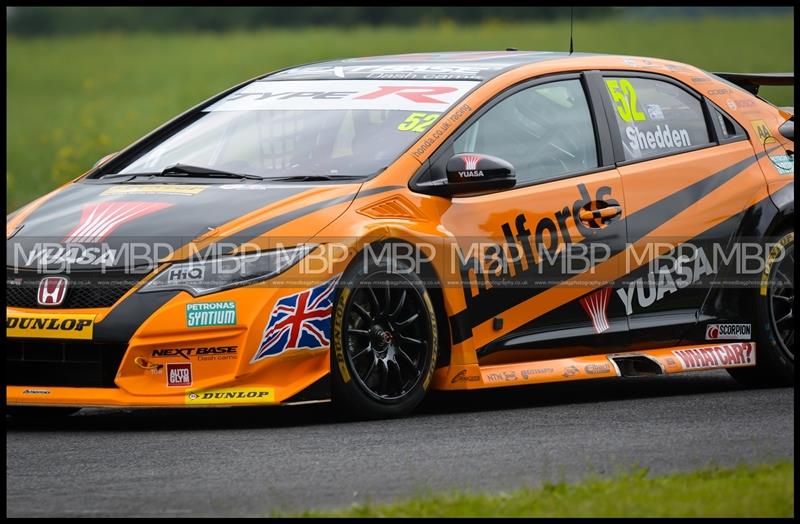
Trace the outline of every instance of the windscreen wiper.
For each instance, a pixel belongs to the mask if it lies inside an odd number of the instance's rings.
[[[167,167],[160,172],[146,173],[123,173],[106,175],[100,178],[147,177],[188,176],[216,178],[229,178],[259,180],[263,180],[263,177],[255,175],[240,173],[229,172],[215,168],[182,164],[178,163]]]
[[[265,177],[264,180],[275,181],[327,181],[350,180],[356,180],[363,179],[365,176],[351,175],[288,175],[290,176],[269,177]]]

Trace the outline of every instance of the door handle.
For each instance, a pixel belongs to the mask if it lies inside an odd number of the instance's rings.
[[[590,226],[597,227],[604,222],[620,215],[622,211],[620,206],[610,206],[599,209],[593,210],[588,210],[584,209],[579,212],[579,219],[583,222],[588,223]]]

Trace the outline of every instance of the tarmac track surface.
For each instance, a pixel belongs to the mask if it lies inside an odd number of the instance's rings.
[[[273,509],[290,510],[348,506],[354,502],[389,500],[431,491],[458,488],[495,491],[559,480],[576,481],[590,472],[603,475],[642,466],[656,475],[713,464],[726,465],[794,458],[794,388],[746,390],[721,371],[648,378],[599,380],[460,393],[440,393],[431,396],[412,416],[395,421],[348,422],[335,415],[327,404],[297,407],[182,410],[86,410],[60,421],[33,424],[7,419],[7,516],[267,516]]]

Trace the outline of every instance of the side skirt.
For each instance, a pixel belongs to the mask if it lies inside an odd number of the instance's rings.
[[[442,390],[468,390],[541,383],[560,382],[600,378],[663,375],[692,371],[756,366],[756,344],[752,342],[732,342],[728,343],[681,346],[626,352],[519,363],[481,366],[477,364],[445,367],[436,371],[432,388]]]

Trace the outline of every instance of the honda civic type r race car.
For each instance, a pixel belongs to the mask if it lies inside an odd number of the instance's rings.
[[[7,403],[14,412],[62,412],[90,406],[175,407],[288,404],[331,400],[362,417],[398,416],[410,412],[429,390],[463,390],[597,378],[654,375],[723,368],[745,384],[790,384],[793,380],[794,331],[793,316],[793,109],[778,108],[755,96],[761,84],[792,85],[793,75],[710,74],[695,67],[666,60],[602,55],[512,51],[417,54],[350,59],[292,67],[242,83],[187,111],[124,150],[103,159],[89,172],[7,216]]]

